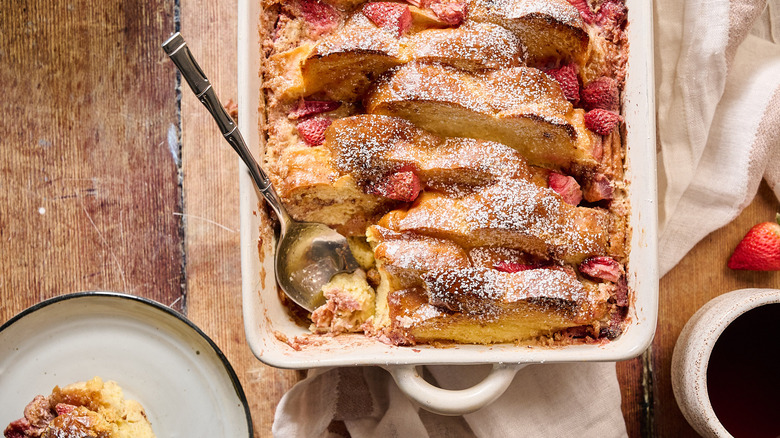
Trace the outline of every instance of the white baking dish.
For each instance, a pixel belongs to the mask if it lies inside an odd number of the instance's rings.
[[[529,348],[506,344],[485,346],[461,345],[450,348],[437,348],[429,346],[403,347],[390,346],[361,335],[322,337],[318,341],[297,351],[280,339],[306,334],[307,330],[293,322],[278,297],[274,278],[272,245],[268,237],[258,245],[264,212],[258,205],[260,199],[243,164],[240,174],[243,311],[247,341],[255,355],[263,362],[274,367],[297,369],[321,367],[370,365],[381,366],[390,372],[407,395],[427,409],[446,414],[457,414],[473,411],[494,400],[505,390],[520,367],[528,363],[626,360],[641,354],[650,344],[655,330],[658,304],[656,170],[652,19],[652,4],[646,1],[628,0],[630,50],[624,110],[627,126],[627,178],[630,184],[632,238],[628,281],[636,299],[630,317],[631,323],[619,338],[604,345],[581,345],[553,348]],[[262,105],[260,86],[259,1],[239,0],[238,47],[238,100],[241,130],[256,157],[260,157],[263,146],[258,126]],[[446,391],[431,386],[418,376],[414,365],[435,364],[488,364],[494,364],[494,372],[479,385],[463,391]]]

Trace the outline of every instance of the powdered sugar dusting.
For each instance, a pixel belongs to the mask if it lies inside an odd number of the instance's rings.
[[[410,37],[406,43],[408,48],[407,59],[429,59],[447,62],[456,62],[461,65],[467,62],[480,67],[493,69],[519,65],[525,59],[525,48],[521,41],[512,33],[503,27],[487,23],[469,23],[456,29],[433,29],[417,33]]]
[[[488,9],[508,19],[520,18],[531,14],[546,15],[552,19],[568,25],[580,26],[584,25],[578,11],[567,0],[471,0],[470,5],[470,10]]]
[[[591,254],[605,254],[607,250],[608,235],[606,213],[591,209],[574,207],[562,201],[552,190],[539,187],[527,181],[503,179],[473,194],[458,198],[428,194],[427,205],[420,204],[411,208],[391,224],[399,231],[414,231],[446,237],[475,246],[505,246],[519,248],[542,257],[561,258],[566,261],[576,262]]]
[[[527,67],[518,67],[478,73],[470,73],[446,65],[412,62],[402,66],[384,83],[380,85],[369,100],[369,109],[394,102],[421,101],[442,103],[457,106],[488,115],[509,114],[528,114],[555,124],[565,124],[568,114],[572,109],[571,104],[566,100],[558,86],[545,74],[539,70]]]
[[[317,55],[324,56],[340,52],[366,52],[381,53],[393,57],[399,57],[401,48],[399,41],[386,31],[376,26],[361,13],[355,13],[342,29],[320,40],[316,48]]]
[[[425,132],[403,119],[376,115],[361,115],[337,120],[326,143],[333,153],[335,165],[340,171],[353,174],[361,181],[373,180],[404,167],[412,167],[429,186],[446,189],[451,189],[459,185],[463,188],[491,183],[502,177],[519,178],[530,178],[530,171],[525,160],[516,150],[499,143],[467,138],[441,138]]]
[[[570,311],[587,298],[587,293],[575,276],[560,270],[550,269],[535,269],[512,273],[506,273],[491,269],[477,268],[462,268],[443,271],[432,271],[423,275],[425,290],[432,304],[441,306],[453,311],[482,315],[489,318],[498,316],[504,311],[510,310],[520,302],[532,300],[565,310]]]

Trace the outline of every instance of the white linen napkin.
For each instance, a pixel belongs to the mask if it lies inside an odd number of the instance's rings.
[[[731,222],[753,199],[763,176],[780,199],[780,43],[780,2],[776,0],[687,0],[656,0],[656,52],[658,131],[660,144],[659,163],[659,218],[660,224],[659,259],[661,275],[669,271],[694,245],[711,232]]]
[[[734,219],[753,198],[763,175],[780,198],[780,0],[663,0],[655,0],[656,77],[659,145],[659,216],[661,231],[659,247],[661,273],[665,274],[703,237]],[[314,370],[283,397],[276,410],[273,432],[277,437],[462,437],[616,437],[627,436],[620,406],[621,398],[614,363],[536,364],[520,370],[507,392],[494,403],[477,412],[460,417],[442,417],[413,407],[384,370],[370,367]],[[427,367],[428,374],[444,388],[464,387],[481,379],[486,367],[443,367]]]

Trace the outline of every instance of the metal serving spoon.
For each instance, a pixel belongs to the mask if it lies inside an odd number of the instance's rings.
[[[246,165],[257,188],[277,215],[281,226],[275,254],[276,280],[288,297],[305,309],[312,311],[324,303],[325,299],[321,293],[322,286],[338,273],[355,271],[359,266],[350,249],[345,237],[324,224],[295,221],[286,211],[266,174],[255,161],[245,143],[235,123],[220,103],[209,81],[196,62],[181,34],[177,32],[168,39],[162,46],[198,98],[212,115],[224,136]]]

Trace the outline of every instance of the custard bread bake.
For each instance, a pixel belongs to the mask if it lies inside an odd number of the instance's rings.
[[[626,283],[629,208],[624,177],[625,137],[621,107],[628,47],[625,34],[627,10],[622,0],[418,0],[394,1],[325,0],[263,1],[263,82],[266,150],[262,161],[290,214],[298,220],[324,222],[346,236],[362,269],[335,277],[322,289],[327,303],[309,315],[312,336],[358,332],[395,345],[466,343],[506,343],[554,345],[588,342],[607,342],[621,334],[634,298]]]
[[[60,388],[57,385],[49,396],[37,395],[24,409],[24,416],[8,425],[4,432],[5,438],[27,438],[31,437],[50,438],[149,438],[155,437],[143,407],[136,401],[124,399],[122,389],[113,381],[103,382],[101,378],[96,377],[86,382],[78,382]]]

